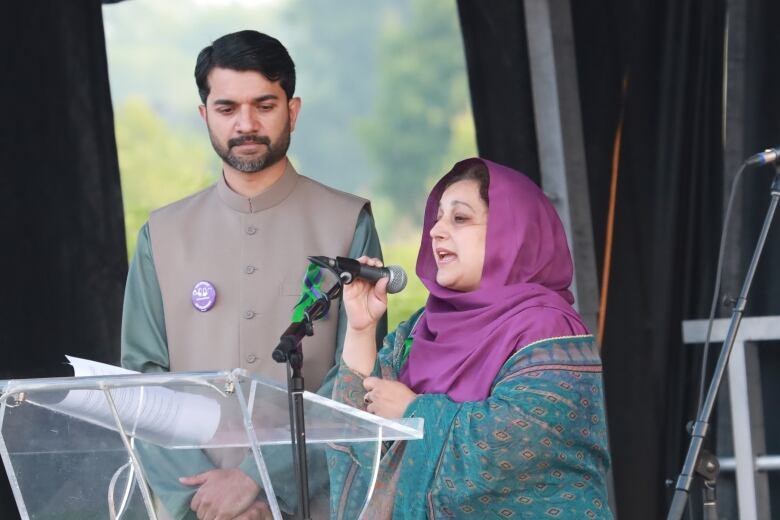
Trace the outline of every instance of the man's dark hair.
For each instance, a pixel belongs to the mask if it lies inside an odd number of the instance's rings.
[[[213,68],[223,68],[238,71],[256,71],[272,82],[279,81],[280,85],[287,95],[288,100],[292,98],[295,88],[295,66],[287,50],[277,39],[257,31],[245,30],[222,36],[200,52],[197,59],[194,73],[201,100],[205,104],[210,91],[208,76]]]

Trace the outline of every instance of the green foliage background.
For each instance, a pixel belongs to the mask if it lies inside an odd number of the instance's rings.
[[[407,290],[390,297],[389,318],[391,328],[424,304],[427,293],[414,274],[423,204],[429,188],[455,161],[477,154],[462,47],[455,2],[439,0],[386,0],[377,3],[360,0],[165,0],[135,0],[103,6],[126,222],[129,255],[134,252],[137,233],[150,211],[200,190],[216,180],[220,165],[197,113],[198,98],[192,75],[196,54],[212,40],[228,32],[250,28],[273,34],[286,44],[295,61],[298,75],[297,92],[304,104],[289,153],[301,173],[338,188],[371,198],[386,262],[402,265],[411,276]]]

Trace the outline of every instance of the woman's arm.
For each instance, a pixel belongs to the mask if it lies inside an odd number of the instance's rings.
[[[360,330],[356,330],[348,325],[345,336],[342,357],[344,364],[353,371],[360,375],[364,378],[369,376],[372,372],[376,363],[377,353],[375,346],[376,327]]]

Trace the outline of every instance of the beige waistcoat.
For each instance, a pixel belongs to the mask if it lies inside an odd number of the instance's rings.
[[[194,371],[227,369],[239,367],[280,382],[286,382],[286,367],[270,358],[281,334],[290,325],[292,310],[300,295],[308,255],[346,256],[349,252],[360,211],[368,201],[325,186],[298,174],[289,163],[285,173],[274,185],[260,195],[248,199],[232,191],[223,178],[214,186],[152,213],[149,222],[153,257],[162,295],[171,371]],[[315,322],[315,335],[304,339],[305,362],[303,371],[307,389],[317,390],[334,361],[339,300],[335,300],[327,320]],[[207,312],[199,312],[191,302],[193,287],[204,279],[215,286],[216,304]]]

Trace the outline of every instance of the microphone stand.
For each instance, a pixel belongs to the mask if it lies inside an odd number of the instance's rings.
[[[674,496],[666,520],[679,520],[683,517],[693,478],[698,474],[705,478],[705,514],[712,515],[714,511],[714,485],[713,472],[717,476],[717,461],[700,459],[703,443],[709,429],[709,422],[716,399],[747,303],[747,298],[755,273],[780,197],[780,165],[775,164],[776,173],[771,186],[771,200],[755,250],[742,288],[733,310],[726,338],[717,361],[711,382],[704,402],[692,427],[690,444],[683,467],[676,483]]]
[[[282,335],[279,343],[272,353],[272,358],[279,363],[287,363],[287,383],[293,457],[294,467],[298,488],[299,519],[311,520],[308,481],[308,471],[305,436],[304,405],[303,401],[304,379],[302,374],[303,354],[301,343],[304,336],[313,336],[313,322],[323,317],[329,308],[331,300],[340,296],[342,288],[341,283],[336,283],[324,294],[305,309],[302,321],[292,323]]]

